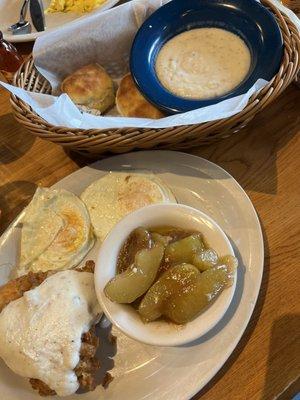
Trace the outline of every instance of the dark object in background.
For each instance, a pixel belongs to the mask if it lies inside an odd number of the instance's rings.
[[[30,13],[32,22],[35,28],[38,32],[46,30],[45,29],[45,16],[44,11],[43,4],[41,0],[30,0]]]
[[[23,62],[22,57],[18,53],[17,49],[10,43],[3,39],[2,33],[0,30],[0,79],[2,74],[7,82],[11,81],[14,74],[19,68]]]

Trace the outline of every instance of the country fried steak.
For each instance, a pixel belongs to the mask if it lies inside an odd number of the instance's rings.
[[[88,332],[82,335],[82,343],[80,351],[80,360],[75,369],[75,372],[78,379],[80,389],[87,391],[93,391],[96,387],[95,375],[100,366],[99,360],[95,357],[97,349],[99,344],[99,340],[95,333],[95,326],[93,326]],[[48,396],[56,394],[54,390],[50,389],[45,383],[40,380],[36,379],[29,379],[30,382],[33,389],[38,390],[40,396]]]
[[[94,390],[97,384],[96,383],[95,375],[100,366],[100,361],[96,358],[96,354],[99,344],[99,340],[95,332],[95,324],[89,331],[83,334],[81,340],[82,342],[80,350],[80,360],[74,371],[78,379],[79,384],[79,388],[85,391],[90,391]],[[25,292],[35,288],[41,284],[47,277],[56,273],[58,271],[51,271],[47,272],[42,272],[34,273],[30,272],[27,274],[9,282],[0,288],[0,311],[12,301],[22,297]],[[47,396],[54,395],[57,393],[40,380],[31,378],[29,380],[33,389],[37,390],[41,396]],[[84,267],[80,268],[75,268],[76,271],[93,273],[95,265],[93,261],[87,261]]]

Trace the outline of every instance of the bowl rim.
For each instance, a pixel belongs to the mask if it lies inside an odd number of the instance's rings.
[[[141,225],[140,216],[145,215],[151,219],[151,210],[154,214],[158,209],[158,212],[166,213],[168,208],[173,212],[180,210],[182,215],[178,218],[183,218],[187,216],[198,216],[199,220],[205,221],[212,225],[213,229],[222,239],[223,243],[226,247],[227,254],[235,255],[231,244],[225,233],[221,228],[211,217],[199,210],[186,205],[173,203],[160,203],[147,206],[139,209],[129,214],[117,223],[104,240],[97,255],[94,277],[96,295],[104,313],[111,322],[114,325],[127,336],[142,343],[158,346],[177,346],[189,343],[204,335],[214,327],[223,317],[230,305],[235,292],[237,281],[237,271],[235,271],[233,285],[228,288],[217,297],[216,302],[223,294],[226,301],[222,305],[216,318],[211,321],[204,329],[201,325],[201,331],[192,328],[186,332],[174,329],[170,334],[165,336],[151,333],[151,325],[147,330],[147,324],[143,324],[141,320],[137,322],[129,323],[120,322],[120,318],[116,317],[115,312],[111,310],[112,307],[118,310],[121,316],[131,314],[126,310],[130,305],[117,304],[110,301],[104,294],[103,289],[107,281],[103,282],[102,276],[104,263],[112,268],[113,272],[109,278],[115,276],[115,267],[111,266],[113,262],[116,267],[116,257],[112,256],[113,260],[108,258],[109,251],[115,246],[115,254],[118,254],[121,247],[127,237],[132,230]],[[210,311],[207,309],[204,313],[199,314],[194,320],[182,326],[188,328],[190,324],[197,325],[197,320],[200,321],[201,316]],[[146,337],[141,336],[134,328],[142,325],[148,333]],[[131,228],[120,236],[119,233],[129,225],[131,220],[136,221]],[[161,326],[165,327],[168,322],[160,321]],[[198,220],[199,230],[201,224]],[[137,315],[135,310],[133,315]],[[210,315],[206,314],[206,318]]]
[[[174,0],[167,3],[159,8],[145,20],[138,30],[132,45],[130,55],[130,70],[134,81],[139,90],[149,102],[169,114],[173,114],[191,111],[200,108],[218,103],[224,100],[232,98],[246,93],[254,84],[260,78],[270,80],[278,72],[283,55],[283,39],[280,28],[273,14],[263,5],[255,0],[248,0],[248,2],[244,2],[240,0],[226,0],[220,3],[220,0],[204,0],[200,3],[195,0],[188,0],[184,2],[180,0]],[[247,44],[251,54],[251,68],[248,74],[242,82],[229,92],[216,98],[198,100],[196,99],[189,99],[177,96],[164,88],[157,78],[152,66],[153,62],[152,57],[149,56],[157,44],[152,44],[149,49],[145,43],[145,38],[150,27],[155,24],[155,19],[164,13],[171,13],[178,6],[178,16],[179,18],[185,9],[187,12],[192,10],[191,3],[194,3],[194,9],[197,7],[213,7],[224,8],[224,3],[232,4],[234,9],[250,11],[264,22],[263,26],[251,16],[255,26],[257,26],[257,35],[260,36],[264,35],[259,53],[253,55],[253,48]],[[230,31],[238,35],[247,42],[248,38],[243,38],[237,30],[233,32],[232,27],[228,21],[224,21],[223,29]],[[188,29],[184,29],[178,33],[177,31],[165,40],[163,44],[176,35]],[[209,24],[201,27],[223,27]],[[253,65],[254,58],[259,60]],[[173,18],[172,25],[175,23]]]

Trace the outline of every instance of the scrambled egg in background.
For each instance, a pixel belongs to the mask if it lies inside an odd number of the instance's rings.
[[[75,11],[73,12],[84,13],[89,12],[102,5],[107,0],[51,0],[50,6],[46,9],[46,13],[64,12]]]

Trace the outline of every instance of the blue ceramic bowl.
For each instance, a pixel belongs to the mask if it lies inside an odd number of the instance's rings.
[[[146,20],[138,31],[132,46],[130,60],[130,67],[132,75],[138,88],[150,102],[169,114],[184,112],[214,104],[226,99],[245,93],[260,78],[269,80],[275,75],[279,68],[283,53],[283,42],[279,27],[272,13],[255,0],[174,0],[161,7]],[[241,84],[230,92],[220,97],[204,100],[187,99],[174,95],[162,86],[156,75],[155,64],[158,53],[163,45],[174,36],[188,30],[202,27],[216,27],[225,29],[240,36],[249,47],[252,60],[249,73]]]

